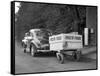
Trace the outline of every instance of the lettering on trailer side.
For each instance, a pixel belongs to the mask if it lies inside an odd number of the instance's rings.
[[[61,40],[61,36],[57,36],[59,37],[56,37],[56,40]]]
[[[72,40],[81,40],[81,37],[73,36],[65,36],[65,39]]]
[[[72,40],[73,38],[73,36],[65,36],[65,40],[66,39]]]
[[[56,37],[50,38],[50,41],[61,40],[61,36]]]
[[[65,39],[72,40],[81,40],[81,37],[75,36],[65,36]],[[59,37],[54,37],[50,38],[50,41],[61,40],[61,36],[57,36]]]
[[[55,37],[51,38],[50,37],[50,41],[54,41],[55,39]]]
[[[81,40],[81,37],[75,37],[76,40]]]

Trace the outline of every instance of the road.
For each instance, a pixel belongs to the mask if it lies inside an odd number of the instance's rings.
[[[58,71],[64,71],[75,70],[90,69],[96,69],[96,53],[97,52],[93,51],[90,53],[86,53],[83,55],[82,56],[80,61],[78,62],[74,61],[72,58],[72,56],[68,55],[65,56],[65,60],[64,64],[60,64],[57,60],[56,55],[53,53],[43,53],[39,54],[35,57],[30,56],[30,54],[28,53],[24,53],[23,50],[20,45],[16,43],[15,48],[15,72],[16,74],[23,73],[34,73],[43,72]],[[96,50],[96,48],[93,49]]]

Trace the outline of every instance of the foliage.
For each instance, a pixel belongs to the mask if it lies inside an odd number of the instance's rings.
[[[20,40],[23,38],[25,33],[31,29],[38,28],[42,28],[50,30],[53,34],[66,33],[76,31],[78,31],[78,26],[81,26],[79,25],[84,24],[86,15],[84,14],[86,14],[85,11],[86,13],[85,7],[81,6],[70,5],[54,4],[48,4],[32,3],[23,3],[22,1],[21,6],[17,14],[16,15],[17,21],[15,22],[15,26],[16,30],[15,31],[17,39]]]

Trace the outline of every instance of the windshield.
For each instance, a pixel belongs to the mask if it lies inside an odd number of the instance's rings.
[[[47,31],[40,30],[42,31],[36,31],[36,36],[39,37],[43,38],[48,39],[49,36]]]
[[[36,36],[43,36],[41,34],[43,33],[40,31],[34,31],[36,32]]]

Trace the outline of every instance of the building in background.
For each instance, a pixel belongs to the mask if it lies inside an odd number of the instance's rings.
[[[86,28],[90,29],[89,30],[89,34],[88,43],[90,45],[96,45],[97,44],[96,40],[97,42],[97,7],[91,6],[93,7],[87,7],[86,10]]]

